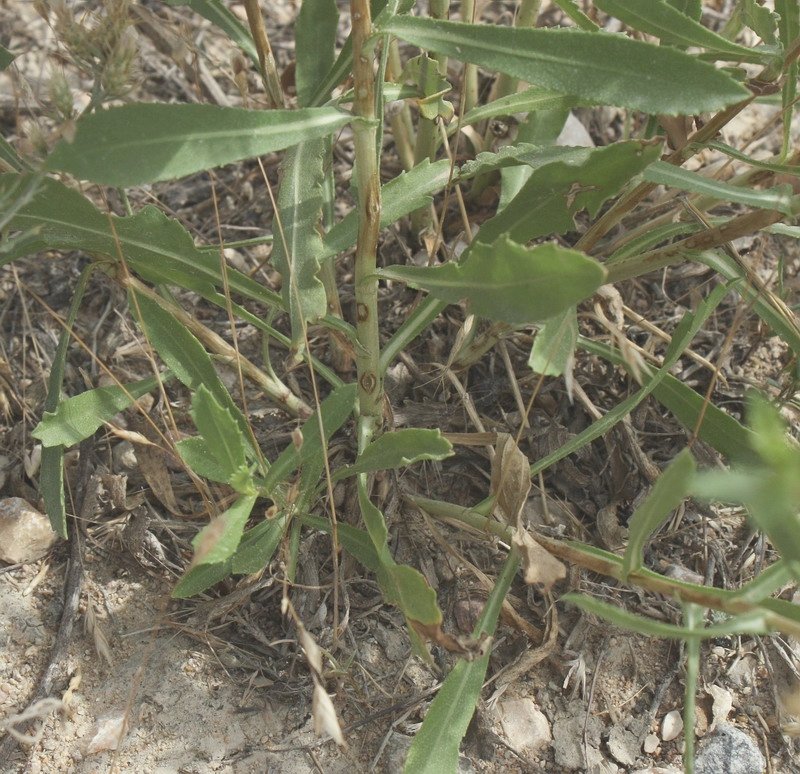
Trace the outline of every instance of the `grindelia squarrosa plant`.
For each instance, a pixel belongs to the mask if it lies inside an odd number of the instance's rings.
[[[800,632],[800,610],[772,593],[800,577],[800,453],[766,398],[751,395],[747,427],[670,372],[729,293],[784,341],[797,360],[800,330],[794,311],[750,270],[732,244],[761,231],[796,239],[798,153],[792,146],[800,13],[792,0],[775,0],[774,8],[743,0],[716,31],[705,23],[700,0],[595,0],[583,9],[573,0],[555,0],[545,19],[539,0],[522,0],[512,27],[483,23],[472,0],[418,6],[406,0],[351,0],[348,15],[332,0],[303,0],[294,28],[294,92],[286,93],[258,2],[245,0],[246,22],[219,0],[164,0],[205,16],[240,49],[232,70],[247,107],[130,101],[138,57],[130,3],[101,2],[96,13],[77,18],[66,3],[40,4],[67,56],[91,85],[85,109],[76,115],[67,81],[54,76],[50,90],[60,139],[30,151],[0,136],[0,262],[49,251],[89,256],[72,298],[35,439],[43,445],[39,489],[53,526],[66,539],[72,529],[64,498],[64,451],[92,435],[140,397],[182,383],[189,391],[195,433],[181,440],[159,439],[201,486],[211,481],[234,493],[195,537],[193,558],[173,591],[177,598],[199,594],[225,578],[262,573],[279,550],[289,589],[303,533],[329,533],[333,568],[332,632],[338,636],[342,618],[338,571],[343,551],[376,577],[386,602],[402,611],[415,652],[425,658],[432,643],[458,655],[407,755],[408,772],[451,772],[483,684],[498,615],[515,574],[555,594],[570,565],[679,601],[685,614],[681,626],[650,620],[580,593],[560,597],[625,629],[686,641],[686,727],[691,729],[701,640],[730,633]],[[543,379],[564,379],[571,391],[575,359],[589,353],[629,373],[631,392],[564,444],[539,459],[527,459],[513,436],[501,433],[451,436],[435,428],[395,428],[384,384],[388,368],[453,304],[463,310],[462,327],[440,371],[455,376],[522,333],[530,344],[527,411]],[[621,554],[536,533],[521,518],[533,478],[610,431],[650,396],[686,427],[690,443],[661,472],[629,521],[627,546]],[[470,508],[408,492],[406,499],[431,517],[474,530],[503,547],[506,556],[471,639],[456,638],[445,629],[435,593],[419,570],[395,560],[376,475],[422,462],[445,460],[463,443],[492,446],[487,497]],[[280,151],[280,180],[263,226],[280,289],[222,259],[224,244],[196,244],[184,226],[156,205],[131,206],[136,189]],[[738,590],[722,590],[671,579],[644,567],[644,547],[688,496],[741,503],[780,558]],[[614,297],[617,283],[690,262],[705,264],[715,276],[676,326],[661,357],[644,360],[621,335],[604,341],[580,334],[579,305],[596,297]],[[62,396],[65,359],[90,275],[99,272],[126,290],[131,315],[159,362],[148,377]],[[179,305],[178,288],[259,331],[266,351],[284,350],[288,368],[307,374],[307,394],[267,359],[258,366]],[[299,424],[291,443],[271,459],[259,445],[244,403],[224,385],[214,361],[226,363]],[[724,128],[753,104],[776,105],[782,147],[769,159],[722,141]],[[555,142],[572,111],[597,112],[609,106],[622,118],[618,138],[599,147],[560,146]],[[323,659],[286,594],[284,601],[314,675],[315,706],[325,731],[344,743],[321,677]],[[429,255],[425,265],[377,259],[382,230],[408,221]],[[399,327],[385,328],[380,303],[387,287],[419,290],[417,302]],[[332,491],[352,478],[360,513],[356,524],[339,521]],[[112,214],[83,192],[85,182],[116,189],[126,209]],[[732,468],[698,473],[694,443],[710,445]],[[332,465],[326,450],[332,437],[352,438],[351,463]],[[486,188],[500,189],[478,228],[467,212]],[[443,238],[443,220],[461,217],[462,250]],[[382,183],[381,167],[395,151],[405,170]],[[332,163],[337,142],[352,149],[353,170]],[[497,124],[515,128],[505,145],[491,141]],[[0,48],[0,67],[14,68],[15,53]],[[693,734],[688,733],[684,761],[692,771]],[[704,624],[708,610],[723,612],[722,623]],[[248,68],[259,74],[259,88],[248,87]]]

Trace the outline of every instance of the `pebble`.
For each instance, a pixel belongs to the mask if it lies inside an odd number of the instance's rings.
[[[649,734],[644,738],[643,748],[644,752],[649,755],[655,753],[658,748],[660,741],[659,737],[655,734]]]
[[[545,747],[549,746],[552,741],[552,733],[548,719],[539,709],[534,701],[529,698],[503,700],[498,707],[503,732],[510,746],[520,754],[532,754]]]
[[[681,714],[678,710],[672,710],[665,715],[662,721],[661,728],[661,739],[666,742],[676,739],[681,733],[683,729],[683,722]]]
[[[0,561],[12,564],[25,564],[38,560],[46,554],[58,538],[57,534],[52,530],[48,518],[30,505],[26,500],[16,497],[0,499]]]
[[[715,731],[707,736],[700,745],[695,760],[695,774],[763,774],[765,767],[765,760],[757,745],[743,732],[729,724],[720,724]]]

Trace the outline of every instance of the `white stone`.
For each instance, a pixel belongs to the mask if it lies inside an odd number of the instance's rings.
[[[661,729],[661,739],[666,742],[674,740],[679,736],[683,729],[683,722],[681,714],[678,710],[672,710],[666,714],[662,720]]]
[[[23,564],[35,561],[45,555],[58,538],[57,534],[53,531],[47,518],[22,498],[11,497],[0,500],[0,561],[12,564]]]
[[[500,702],[498,709],[503,732],[510,746],[519,753],[534,753],[549,745],[552,741],[552,734],[549,722],[546,717],[538,708],[534,701],[528,697],[520,699],[511,699]]]
[[[650,755],[654,753],[658,748],[660,741],[658,736],[654,734],[648,734],[645,738],[643,745],[643,749],[646,754]]]

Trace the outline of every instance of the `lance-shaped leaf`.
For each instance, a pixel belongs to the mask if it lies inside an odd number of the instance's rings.
[[[654,113],[681,115],[716,110],[749,97],[749,92],[723,72],[678,50],[655,46],[615,34],[566,29],[534,29],[470,24],[397,16],[387,21],[382,29],[423,48],[505,73],[537,86],[595,102]]]
[[[339,479],[359,473],[390,469],[408,465],[425,460],[441,460],[453,455],[452,444],[441,435],[441,431],[413,428],[384,433],[366,447],[354,464],[346,467],[337,472],[334,478]]]
[[[302,428],[303,442],[299,449],[292,443],[283,451],[271,466],[262,485],[263,491],[269,493],[298,467],[302,467],[302,479],[305,486],[316,485],[324,469],[324,457],[325,445],[334,432],[338,430],[350,416],[355,405],[356,391],[356,384],[347,384],[333,390],[320,406],[319,410],[306,421]],[[320,434],[320,418],[317,414],[321,415],[324,434],[324,441]]]
[[[272,519],[266,520],[245,532],[233,557],[231,570],[235,574],[248,574],[262,571],[271,559],[281,540],[288,522],[288,516],[284,513]]]
[[[431,195],[444,188],[450,177],[451,164],[446,158],[432,163],[426,159],[408,171],[398,176],[384,185],[381,190],[381,206],[380,221],[381,227],[390,225],[405,215],[430,203]],[[349,249],[357,242],[358,214],[354,209],[325,235],[323,257],[326,258]]]
[[[413,287],[427,290],[433,296],[449,303],[456,303],[465,298],[469,300],[471,311],[480,316],[513,324],[524,324],[548,319],[592,294],[604,282],[605,270],[599,263],[579,252],[552,244],[545,244],[528,249],[504,237],[491,244],[476,243],[461,264],[449,263],[440,267],[422,268],[405,266],[385,268],[378,273],[382,278],[404,281]]]
[[[61,445],[69,447],[92,435],[103,423],[109,421],[117,414],[131,405],[135,400],[156,388],[160,380],[155,377],[149,377],[126,387],[110,386],[93,389],[61,401],[54,412],[44,412],[42,419],[31,434],[46,447]]]
[[[713,179],[701,174],[661,161],[655,161],[644,171],[644,178],[650,182],[684,190],[728,202],[736,202],[761,209],[774,210],[790,216],[794,214],[793,198],[791,185],[787,184],[763,190],[758,190],[731,184]]]
[[[199,436],[186,438],[176,443],[176,450],[186,465],[198,476],[221,483],[228,483],[230,475],[220,463],[205,439]]]
[[[660,38],[663,42],[683,46],[693,46],[705,48],[710,51],[728,55],[732,59],[749,62],[765,62],[775,55],[736,44],[715,33],[663,0],[595,0],[595,6],[635,29]]]
[[[228,410],[237,424],[242,438],[249,438],[249,428],[246,418],[234,403],[227,389],[222,382],[214,367],[210,357],[196,337],[168,312],[146,296],[131,289],[129,296],[131,308],[136,312],[149,342],[179,381],[191,389],[198,390],[202,385],[211,393],[220,405]]]
[[[273,240],[272,263],[282,276],[282,294],[286,308],[290,311],[293,347],[299,351],[304,345],[306,323],[315,321],[327,314],[327,302],[324,288],[317,276],[323,251],[323,243],[319,232],[322,202],[323,160],[326,148],[325,139],[301,143],[287,151],[281,168],[282,172],[277,204],[279,215],[273,221]]]
[[[132,104],[102,110],[85,116],[78,121],[73,142],[62,140],[47,160],[46,169],[68,172],[78,178],[116,186],[130,186],[177,178],[239,160],[287,148],[301,142],[330,135],[345,125],[351,117],[333,108],[310,108],[298,110],[248,110],[197,104]]]
[[[427,628],[438,629],[442,620],[442,615],[436,603],[436,594],[421,574],[412,567],[397,564],[390,553],[387,540],[388,534],[383,514],[371,503],[366,493],[363,483],[359,479],[358,492],[362,515],[364,522],[377,554],[379,563],[378,578],[386,601],[398,607],[410,621],[416,622]]]
[[[302,107],[311,106],[314,95],[323,82],[334,63],[336,38],[339,18],[339,13],[335,0],[304,0],[300,8],[295,26],[296,80],[298,102]]]
[[[660,476],[642,504],[637,507],[629,522],[629,541],[623,558],[622,573],[622,582],[627,582],[628,575],[642,567],[644,546],[655,531],[681,502],[688,492],[695,470],[694,457],[689,449],[684,449],[670,463]]]
[[[229,409],[224,408],[205,385],[200,385],[193,395],[191,414],[197,428],[214,458],[226,476],[226,481],[230,481],[233,476],[246,466],[246,447],[240,428]]]
[[[0,45],[0,70],[4,70],[9,66],[16,56],[7,49],[4,46]]]
[[[490,657],[488,653],[471,661],[462,658],[450,672],[425,716],[423,724],[413,741],[403,769],[406,774],[437,774],[458,770],[459,749],[481,694]],[[514,578],[519,562],[516,550],[511,550],[489,596],[473,633],[473,637],[490,636],[494,633],[505,596]]]
[[[31,175],[0,174],[0,202],[5,203],[4,195],[28,181],[40,182],[32,198],[14,214],[7,225],[12,230],[35,231],[33,240],[11,251],[4,261],[13,259],[37,250],[51,249],[80,250],[118,260],[120,251],[131,269],[148,281],[179,286],[209,296],[223,286],[218,256],[197,248],[188,232],[175,220],[169,218],[155,207],[146,206],[137,214],[127,217],[111,216],[100,211],[84,196],[53,179],[37,179]],[[228,284],[231,291],[271,306],[282,307],[281,297],[233,268],[227,268]]]
[[[574,230],[574,215],[585,208],[593,217],[605,201],[655,160],[660,155],[660,144],[649,144],[637,142],[623,142],[595,149],[587,148],[573,149],[560,160],[538,166],[516,195],[497,215],[482,226],[477,238],[483,242],[492,242],[505,232],[513,241],[524,242],[550,233],[563,233]]]

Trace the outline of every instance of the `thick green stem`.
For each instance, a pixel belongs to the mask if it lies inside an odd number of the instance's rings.
[[[377,151],[378,123],[375,106],[373,55],[366,45],[372,30],[369,0],[351,0],[353,51],[353,69],[355,96],[353,104],[354,113],[360,119],[354,122],[355,169],[358,192],[358,213],[359,217],[358,238],[355,259],[355,289],[357,321],[356,327],[360,348],[356,355],[359,408],[359,449],[363,448],[378,430],[381,423],[383,395],[383,378],[379,366],[380,350],[378,308],[378,288],[376,276],[377,246],[380,227],[381,197]]]

